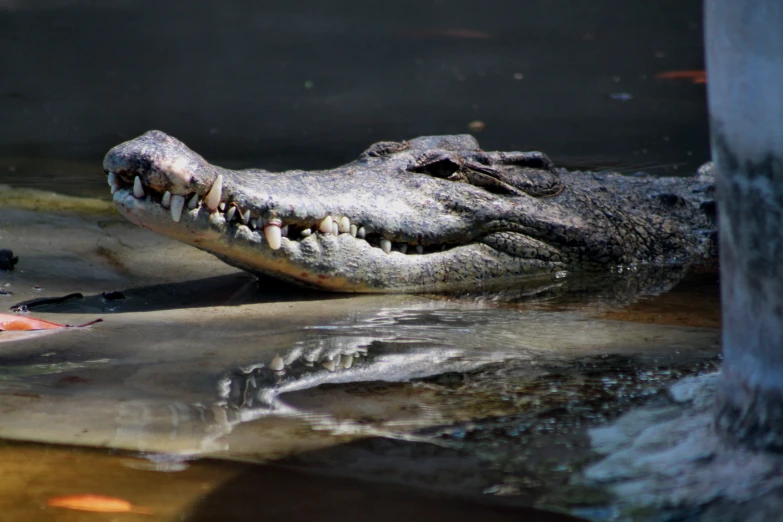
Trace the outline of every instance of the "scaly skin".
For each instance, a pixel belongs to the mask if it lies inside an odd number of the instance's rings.
[[[118,210],[132,222],[210,252],[236,267],[322,289],[343,292],[434,292],[458,289],[498,288],[533,278],[548,279],[573,270],[599,270],[642,264],[689,264],[713,257],[712,180],[709,176],[686,178],[659,178],[571,172],[555,168],[544,154],[482,152],[474,138],[468,135],[423,137],[405,142],[384,142],[373,145],[356,161],[331,170],[274,173],[262,170],[233,171],[211,165],[179,141],[157,130],[110,149],[103,162]],[[195,208],[186,207],[176,222],[162,198],[166,191],[190,201]],[[342,229],[323,222],[328,215],[338,222],[344,217]],[[212,190],[213,198],[207,197],[218,179],[222,191]]]

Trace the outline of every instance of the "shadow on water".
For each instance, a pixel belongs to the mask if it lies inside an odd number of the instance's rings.
[[[131,521],[185,521],[189,522],[271,520],[401,520],[447,519],[452,520],[527,520],[535,522],[565,522],[578,519],[568,516],[474,496],[460,496],[379,482],[316,474],[270,466],[260,466],[207,459],[191,463],[173,473],[154,472],[139,465],[140,459],[132,455],[114,452],[110,456],[103,450],[4,442],[0,441],[0,466],[5,471],[1,479],[0,511],[4,521],[68,521],[107,520],[110,515]],[[79,494],[98,492],[128,501],[148,514],[122,513],[117,515],[72,511],[47,506],[48,498]]]
[[[235,306],[254,303],[283,303],[317,299],[322,300],[348,298],[347,294],[335,294],[307,289],[264,277],[256,277],[243,272],[189,281],[122,288],[114,288],[108,291],[90,295],[76,295],[62,302],[50,302],[51,298],[41,297],[18,302],[11,306],[12,309],[23,307],[30,311],[54,314],[106,314],[161,311],[165,310],[227,306]]]
[[[258,511],[263,511],[263,520],[309,520],[338,521],[363,520],[386,521],[438,519],[460,521],[484,520],[488,521],[525,520],[533,522],[564,522],[580,520],[573,517],[522,506],[507,506],[481,498],[459,497],[413,489],[401,486],[330,476],[304,474],[298,471],[270,468],[252,468],[226,483],[192,508],[191,515],[182,519],[190,522],[245,521],[258,520]]]

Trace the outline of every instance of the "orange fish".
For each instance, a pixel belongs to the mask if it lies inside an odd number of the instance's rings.
[[[60,324],[36,318],[18,315],[4,313],[0,315],[0,331],[39,330],[62,328],[69,328],[74,326]],[[86,323],[76,327],[88,326],[103,320],[98,318],[97,320]]]
[[[659,79],[689,80],[695,84],[701,84],[706,83],[706,71],[702,70],[678,70],[676,71],[669,71],[657,74],[654,78]]]
[[[126,500],[118,498],[92,494],[82,494],[49,498],[47,501],[47,506],[84,511],[110,513],[121,513],[125,512],[143,514],[151,514],[151,510],[145,507],[135,506]]]

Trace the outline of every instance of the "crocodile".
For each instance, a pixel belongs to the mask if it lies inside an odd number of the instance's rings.
[[[542,152],[485,152],[471,135],[425,136],[405,141],[375,143],[351,163],[329,170],[272,172],[260,169],[232,170],[212,165],[180,141],[160,131],[151,131],[110,149],[102,163],[117,209],[133,223],[200,248],[241,269],[329,291],[363,293],[411,293],[508,287],[526,281],[551,280],[578,271],[603,271],[644,266],[688,265],[712,260],[716,257],[713,179],[707,170],[690,177],[631,176],[605,172],[574,172],[559,168]]]

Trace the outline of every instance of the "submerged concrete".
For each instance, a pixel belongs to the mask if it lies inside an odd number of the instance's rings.
[[[724,377],[719,372],[679,381],[669,389],[669,401],[663,405],[632,410],[613,424],[589,431],[593,448],[606,457],[587,468],[580,483],[608,487],[616,496],[622,520],[690,520],[736,522],[777,519],[783,495],[783,456],[738,447],[715,430],[716,393]]]

